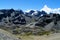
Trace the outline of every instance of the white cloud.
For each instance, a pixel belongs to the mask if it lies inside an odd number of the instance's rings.
[[[29,9],[29,10],[24,11],[27,12],[27,13],[31,11],[32,10],[37,11],[33,9]]]
[[[55,13],[59,13],[60,15],[60,8],[55,8],[57,9],[53,9],[52,12]]]
[[[50,8],[46,5],[44,5],[44,7],[39,11],[43,11],[42,10],[48,13],[49,15],[50,12],[55,13],[59,13],[60,15],[60,8],[53,8],[55,9]]]
[[[59,13],[60,15],[60,8],[53,8],[55,9],[51,8],[50,9],[47,5],[43,5],[45,6],[39,11],[43,11],[42,10],[48,13],[49,15],[50,11],[52,13]],[[32,10],[36,11],[35,12],[34,14],[37,14],[37,11],[33,9],[29,9],[29,10],[24,11],[28,13]]]
[[[26,10],[25,12],[30,12],[30,10]]]

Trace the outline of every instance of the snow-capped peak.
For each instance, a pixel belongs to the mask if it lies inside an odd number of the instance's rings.
[[[46,6],[48,5],[44,5],[44,7],[39,11],[43,11],[42,10],[48,13],[49,13],[53,10],[50,8]]]
[[[45,11],[47,14],[52,13],[56,13],[60,14],[60,8],[50,8],[46,5],[44,5],[44,7],[39,11]],[[31,10],[29,10],[24,11],[28,13],[32,10],[35,11],[34,14],[37,14],[37,10],[29,9]]]
[[[44,7],[39,11],[43,11],[42,10],[48,13],[47,14],[51,13],[49,12],[53,13],[57,13],[60,14],[60,8],[53,8],[55,9],[50,8],[46,5],[44,5]]]

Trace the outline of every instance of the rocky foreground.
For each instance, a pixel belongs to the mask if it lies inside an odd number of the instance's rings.
[[[16,35],[16,36],[9,33],[1,29],[0,30],[0,40],[22,40],[20,39],[24,40],[60,40],[60,33],[57,33],[51,34],[47,36],[48,35],[38,36],[32,35],[28,36],[24,35],[26,36],[17,35],[19,36]],[[22,38],[21,39],[16,38],[18,37]]]
[[[0,30],[0,40],[21,40],[17,38],[13,35],[1,29]]]

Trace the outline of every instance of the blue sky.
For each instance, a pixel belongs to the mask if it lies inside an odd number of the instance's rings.
[[[60,0],[0,0],[0,9],[10,9],[8,8],[20,9],[25,10],[30,9],[41,10],[39,9],[43,8],[44,5],[46,5],[51,8],[60,8]]]

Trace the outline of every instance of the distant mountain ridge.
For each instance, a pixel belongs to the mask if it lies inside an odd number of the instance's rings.
[[[22,32],[29,31],[31,32],[31,31],[34,33],[34,32],[36,33],[38,28],[39,29],[38,32],[42,31],[42,30],[46,31],[45,30],[51,31],[50,30],[57,30],[57,29],[60,29],[60,26],[59,26],[60,25],[60,14],[59,13],[53,13],[52,12],[48,14],[48,13],[43,10],[42,11],[36,10],[35,12],[34,10],[30,10],[29,12],[23,12],[23,10],[14,10],[14,9],[8,9],[7,11],[6,9],[0,10],[0,28],[3,28],[4,29],[4,28],[10,29],[11,31],[15,32],[16,30],[15,30],[16,28],[21,28],[21,31],[19,31],[19,34],[20,32],[22,33]],[[35,31],[32,31],[33,30],[36,29]],[[25,28],[27,28],[26,30]],[[41,30],[41,29],[43,29]],[[51,25],[51,26],[50,26]],[[30,29],[31,28],[31,29]],[[39,28],[40,28],[40,29]],[[20,30],[20,29],[19,29]]]
[[[5,21],[8,20],[8,21],[13,23],[15,24],[19,24],[23,23],[21,24],[26,24],[26,21],[28,21],[28,23],[30,21],[31,22],[33,19],[35,21],[39,19],[37,18],[44,16],[42,15],[47,15],[48,13],[42,10],[42,11],[35,10],[31,10],[28,12],[24,12],[21,10],[8,9],[3,9],[1,10],[0,11],[0,21],[4,20],[5,18]],[[51,13],[49,14],[53,14],[55,13]],[[28,20],[29,18],[30,20],[29,21]],[[7,18],[8,18],[9,19],[7,19]],[[20,22],[21,22],[22,23],[20,23]]]

